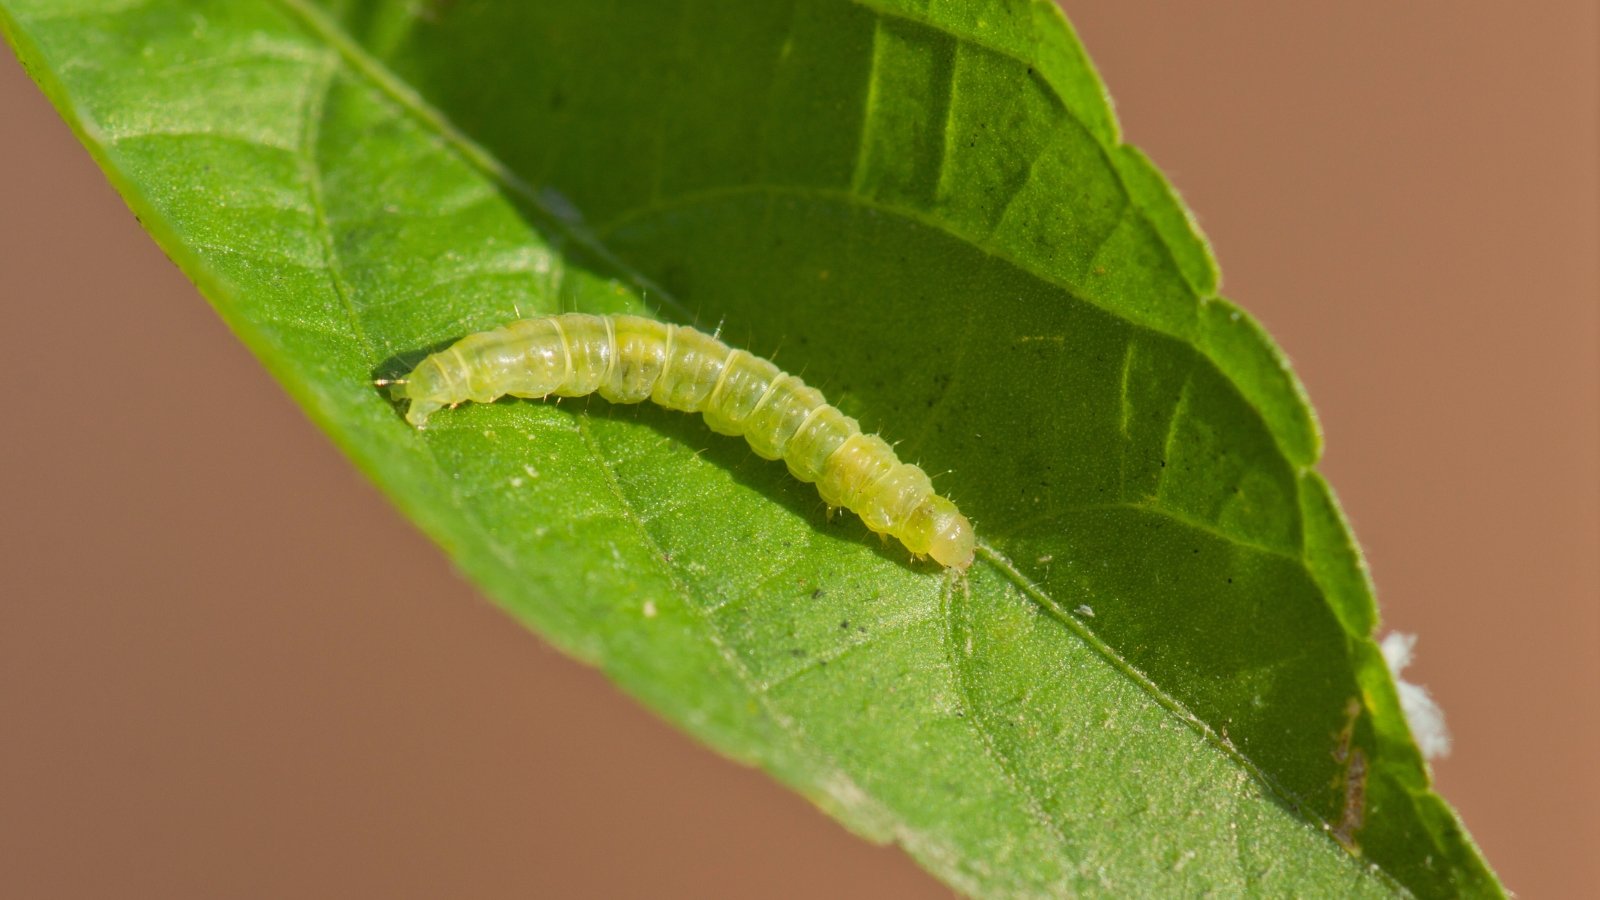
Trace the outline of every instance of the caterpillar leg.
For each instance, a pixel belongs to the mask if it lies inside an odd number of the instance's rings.
[[[405,416],[408,422],[419,429],[425,428],[427,420],[431,414],[445,405],[436,401],[420,399],[412,399],[410,403]]]

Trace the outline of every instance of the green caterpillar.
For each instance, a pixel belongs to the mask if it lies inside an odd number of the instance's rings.
[[[437,409],[465,402],[490,402],[503,395],[533,398],[598,394],[614,404],[650,401],[671,409],[702,413],[711,430],[744,437],[760,457],[784,460],[794,477],[816,485],[826,504],[855,511],[872,531],[896,537],[917,557],[927,555],[948,568],[964,572],[973,562],[975,538],[971,525],[951,501],[935,494],[929,477],[917,466],[899,461],[891,447],[878,436],[863,434],[857,422],[826,402],[821,393],[767,361],[694,329],[630,315],[600,316],[574,313],[518,320],[498,329],[469,335],[425,359],[393,387],[396,398],[409,401],[406,419],[420,429]]]

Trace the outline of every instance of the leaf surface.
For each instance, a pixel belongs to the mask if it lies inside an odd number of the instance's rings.
[[[1449,808],[1433,793],[1372,636],[1377,614],[1362,560],[1316,463],[1319,431],[1284,358],[1252,319],[1217,294],[1217,267],[1190,216],[1146,157],[1122,143],[1100,84],[1058,10],[1042,2],[815,0],[791,2],[356,2],[352,0],[0,0],[6,36],[157,239],[318,423],[501,605],[702,740],[785,781],[869,839],[896,841],[948,883],[976,895],[1182,893],[1497,895],[1501,891]],[[800,374],[930,472],[978,526],[981,558],[963,583],[875,541],[852,516],[828,519],[813,489],[689,416],[598,401],[464,405],[414,432],[371,384],[445,342],[529,313],[638,311],[707,328]]]

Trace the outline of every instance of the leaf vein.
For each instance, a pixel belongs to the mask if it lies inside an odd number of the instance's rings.
[[[623,276],[629,285],[646,297],[653,296],[684,322],[692,319],[692,312],[669,291],[626,264],[584,227],[573,221],[569,215],[551,205],[545,195],[481,146],[469,138],[414,90],[399,79],[380,61],[374,58],[307,0],[269,0],[337,51],[349,67],[398,105],[422,125],[436,132],[460,159],[530,205],[545,221],[540,223],[560,233]]]
[[[1060,823],[1049,813],[1040,797],[1036,795],[1034,782],[1017,769],[1015,762],[999,748],[982,703],[974,697],[968,667],[962,663],[970,657],[957,640],[955,589],[956,577],[946,577],[940,593],[940,604],[943,614],[942,632],[955,688],[961,705],[966,712],[965,719],[970,725],[985,753],[994,764],[1000,776],[1032,816],[1060,847],[1062,856],[1067,857],[1072,846],[1061,829]]]
[[[347,315],[354,335],[369,362],[376,361],[375,345],[368,335],[353,299],[353,289],[340,270],[339,257],[327,211],[318,149],[321,128],[325,117],[327,101],[336,82],[339,70],[337,57],[326,55],[316,62],[315,75],[308,90],[304,110],[304,120],[298,156],[302,178],[306,184],[314,217],[314,227],[321,249],[331,288]]]

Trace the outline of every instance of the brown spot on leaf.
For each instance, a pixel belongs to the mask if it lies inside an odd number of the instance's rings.
[[[1343,791],[1341,815],[1332,831],[1333,837],[1349,852],[1359,855],[1360,851],[1354,837],[1365,823],[1365,796],[1368,768],[1365,752],[1359,747],[1353,746],[1355,725],[1364,709],[1357,698],[1351,698],[1345,707],[1346,721],[1338,736],[1332,758],[1343,768],[1334,786]]]

